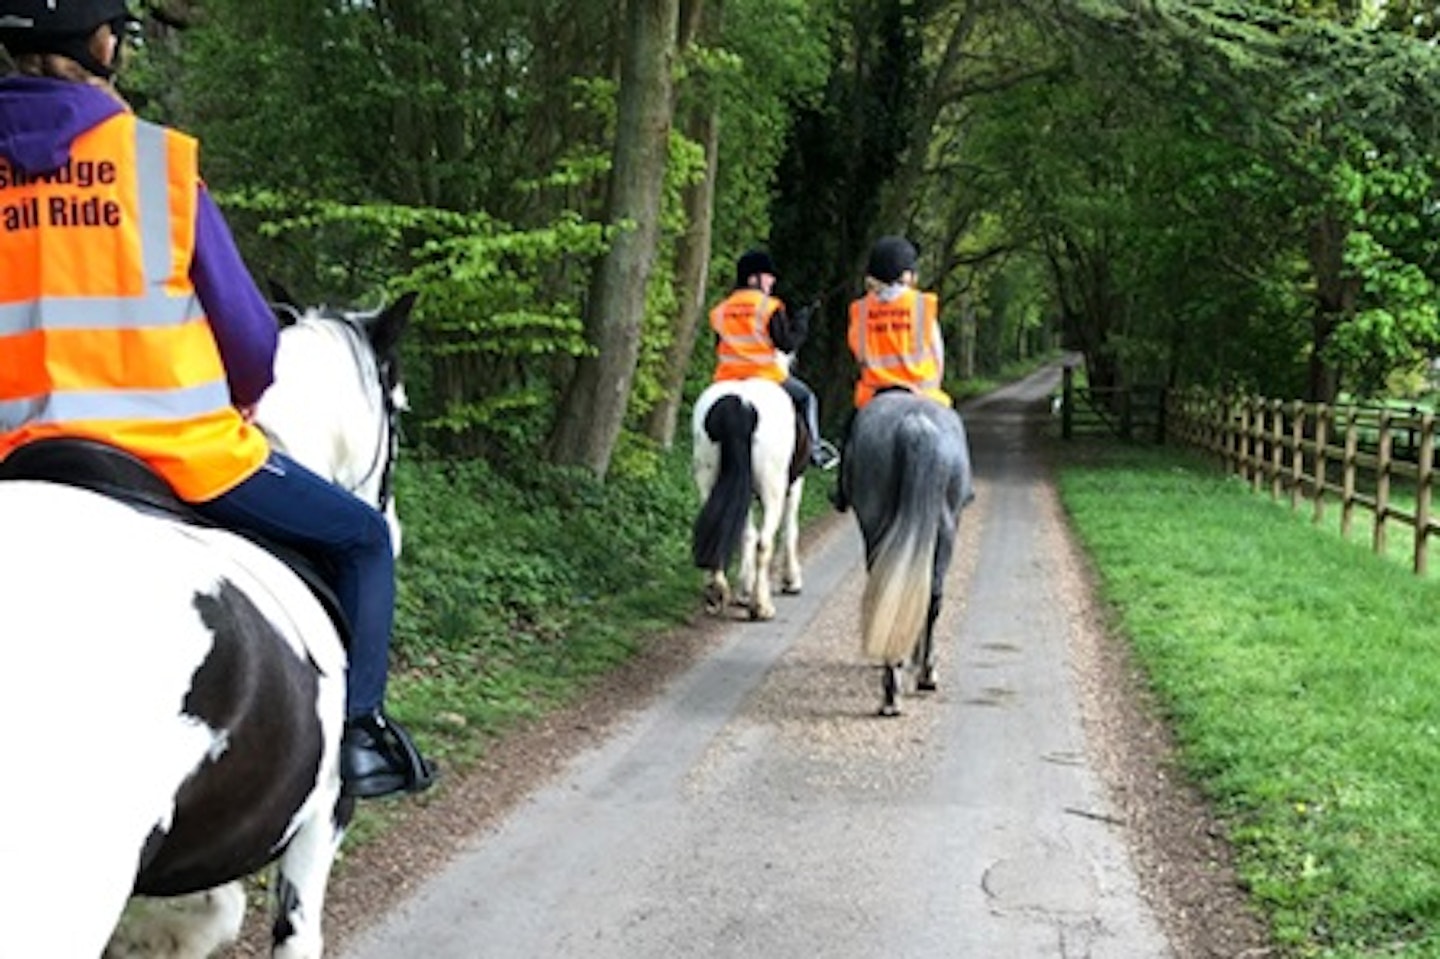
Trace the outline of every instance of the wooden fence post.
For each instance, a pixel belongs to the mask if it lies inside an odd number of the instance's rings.
[[[1343,538],[1349,538],[1353,519],[1358,435],[1357,422],[1358,413],[1353,405],[1346,410],[1344,445],[1341,517],[1341,533]]]
[[[1293,512],[1298,511],[1303,495],[1303,482],[1305,474],[1304,438],[1305,408],[1302,402],[1295,400],[1292,404],[1290,440],[1291,445],[1290,498],[1290,506]]]
[[[1072,367],[1068,362],[1063,369],[1062,410],[1062,438],[1068,440],[1072,438],[1073,430],[1074,374]]]
[[[1271,494],[1273,500],[1279,500],[1283,487],[1284,424],[1283,403],[1279,400],[1273,400],[1270,405],[1270,453],[1268,469],[1270,474]]]
[[[1314,460],[1315,478],[1313,490],[1314,498],[1313,522],[1317,525],[1323,521],[1324,509],[1324,498],[1328,488],[1328,449],[1329,427],[1333,412],[1327,404],[1317,404],[1316,412],[1315,456]]]
[[[1379,419],[1379,432],[1373,543],[1373,549],[1376,554],[1384,556],[1386,548],[1386,530],[1390,509],[1390,489],[1393,460],[1392,454],[1393,442],[1392,416],[1388,408],[1381,411]]]
[[[1428,538],[1430,533],[1432,488],[1434,478],[1435,438],[1435,415],[1426,413],[1421,420],[1418,458],[1417,497],[1415,519],[1415,544],[1413,561],[1414,571],[1423,576],[1428,570]]]

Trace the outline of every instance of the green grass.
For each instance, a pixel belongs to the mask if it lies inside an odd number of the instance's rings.
[[[1076,446],[1060,474],[1063,500],[1100,573],[1103,592],[1176,730],[1183,763],[1229,826],[1242,876],[1287,956],[1350,959],[1374,956],[1440,956],[1440,736],[1440,621],[1440,588],[1342,539],[1191,458],[1150,450]]]

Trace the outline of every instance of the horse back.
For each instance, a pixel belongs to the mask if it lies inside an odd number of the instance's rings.
[[[0,805],[0,856],[19,873],[57,853],[55,835],[30,836],[36,822],[64,822],[62,861],[92,864],[130,892],[169,894],[208,888],[253,871],[281,850],[319,781],[332,771],[344,703],[343,654],[325,612],[284,567],[239,538],[147,515],[94,493],[45,483],[17,481],[0,484],[0,527],[8,530],[0,557],[0,604],[34,635],[13,632],[0,682],[0,724],[21,729],[44,723],[43,733],[19,738],[11,758],[37,788],[10,790]],[[209,538],[225,536],[240,553],[220,551]],[[316,654],[297,635],[308,633]]]

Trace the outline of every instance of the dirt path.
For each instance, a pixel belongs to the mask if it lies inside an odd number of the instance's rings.
[[[1057,631],[1063,675],[1077,716],[1073,750],[1066,732],[1033,766],[1044,790],[1066,782],[1076,767],[1092,772],[1100,786],[1067,808],[1047,809],[1042,794],[1019,821],[998,817],[989,833],[1054,833],[1043,854],[994,851],[980,883],[945,856],[935,865],[956,888],[986,887],[973,922],[998,913],[1013,918],[986,933],[991,942],[1055,941],[1058,951],[1030,955],[1198,959],[1268,956],[1260,928],[1247,915],[1227,864],[1227,849],[1202,804],[1170,774],[1168,739],[1131,674],[1122,646],[1108,639],[1090,593],[1088,572],[1064,525],[1037,433],[1054,370],[994,395],[967,411],[981,494],[964,521],[945,628],[961,630],[962,651],[942,652],[942,668],[959,681],[941,709],[924,705],[891,727],[869,721],[874,678],[854,666],[850,599],[831,596],[794,626],[795,638],[736,708],[738,717],[709,735],[683,776],[693,794],[709,790],[730,805],[770,781],[785,791],[826,789],[856,817],[853,787],[875,788],[875,769],[889,769],[885,790],[915,789],[909,809],[948,802],[951,813],[995,800],[979,793],[957,801],[959,785],[936,786],[915,770],[946,765],[961,779],[984,761],[966,753],[931,752],[925,764],[868,766],[864,782],[825,756],[922,753],[981,729],[994,717],[993,737],[1017,728],[995,704],[1028,698],[1035,671],[1010,655],[999,634],[1025,604],[985,611],[968,598],[978,576],[987,596],[1006,587],[979,571],[982,540],[988,565],[1020,529],[1034,537],[1041,571],[1053,599],[1041,618],[1023,629]],[[571,777],[576,764],[634,726],[685,677],[736,639],[730,623],[706,620],[659,641],[571,709],[517,731],[496,744],[481,767],[465,778],[450,777],[432,799],[409,804],[395,833],[345,858],[326,910],[331,955],[342,956],[372,940],[367,956],[389,955],[374,939],[385,914],[411,900],[430,878],[493,838],[542,794]],[[1026,870],[1079,877],[1052,890],[1056,904],[1017,901]],[[834,540],[853,536],[850,517],[836,517],[807,534],[807,555],[845,551]],[[1119,852],[1056,859],[1054,849],[1071,847],[1076,833],[1117,836]],[[761,740],[789,755],[788,766],[751,766],[746,751]],[[1107,898],[1128,883],[1135,887],[1145,915],[1136,917]],[[955,953],[954,939],[938,943],[936,954],[993,957],[978,944]],[[256,922],[235,956],[263,956]],[[693,955],[722,955],[726,932],[717,921],[710,949]],[[751,927],[741,947],[784,931]],[[477,946],[463,955],[507,956],[519,953]],[[831,956],[868,954],[860,947],[804,953]],[[1024,496],[1002,514],[996,504],[1022,487]],[[1154,944],[1144,926],[1153,920],[1169,947]],[[526,955],[606,955],[588,948]],[[728,905],[733,915],[753,916],[755,903]],[[630,955],[663,955],[662,951],[621,947]],[[684,920],[694,930],[708,921],[693,913]],[[980,831],[963,851],[971,854],[988,832]],[[799,811],[809,820],[825,812],[807,805]],[[690,877],[671,875],[677,893]],[[800,906],[786,914],[801,929]],[[839,920],[821,913],[817,928]],[[994,780],[1008,767],[996,759]],[[1005,817],[1003,797],[992,815]],[[938,912],[963,908],[947,901]],[[906,956],[930,955],[918,946]]]

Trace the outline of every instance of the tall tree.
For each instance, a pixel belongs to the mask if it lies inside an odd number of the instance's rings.
[[[704,150],[704,175],[685,188],[682,200],[686,224],[676,252],[676,311],[669,344],[665,350],[663,394],[645,417],[644,434],[665,450],[672,446],[689,366],[706,305],[720,136],[720,108],[713,86],[703,84],[703,72],[692,67],[689,76],[701,79],[684,110],[685,134]],[[723,9],[723,0],[684,0],[677,49],[682,57],[691,52],[702,36],[710,43],[718,39]]]
[[[628,0],[620,79],[618,125],[604,219],[612,230],[610,251],[597,264],[585,312],[587,337],[593,352],[579,359],[563,397],[549,444],[549,459],[556,464],[585,467],[602,480],[608,472],[615,445],[623,427],[639,352],[646,288],[658,238],[658,223],[673,110],[673,72],[678,23],[678,0]]]

